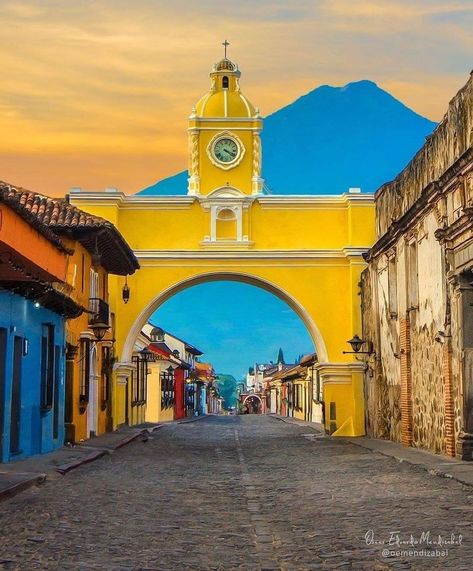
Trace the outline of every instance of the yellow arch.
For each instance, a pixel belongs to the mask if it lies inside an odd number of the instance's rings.
[[[271,293],[288,304],[303,322],[312,339],[320,361],[324,362],[328,360],[326,345],[318,327],[300,302],[279,286],[260,277],[245,272],[225,271],[213,271],[198,274],[175,283],[157,295],[140,313],[130,329],[123,347],[121,362],[130,362],[136,339],[151,315],[165,302],[178,293],[190,287],[204,283],[219,281],[231,281],[243,283],[257,287]]]

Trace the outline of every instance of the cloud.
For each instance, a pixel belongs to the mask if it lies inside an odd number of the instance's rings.
[[[25,170],[25,158],[41,153],[46,163],[62,172],[64,185],[58,175],[52,189],[57,193],[66,192],[65,184],[71,175],[59,158],[72,152],[96,162],[102,156],[100,173],[108,171],[110,180],[118,178],[124,191],[132,192],[187,165],[187,117],[195,101],[208,89],[208,73],[212,63],[221,57],[223,38],[230,39],[230,56],[241,64],[243,91],[266,115],[320,84],[342,85],[352,80],[372,79],[422,114],[440,120],[450,98],[469,72],[472,42],[471,27],[473,8],[470,1],[424,1],[302,0],[296,4],[285,0],[242,1],[224,13],[216,0],[184,1],[117,0],[65,2],[58,0],[1,2],[2,34],[0,38],[0,62],[3,82],[0,97],[1,153],[16,153],[16,163],[9,158],[7,174],[15,183],[17,175]],[[82,179],[82,186],[97,188],[103,183],[102,174],[77,169],[73,177]],[[143,171],[137,174],[122,157],[141,155]],[[48,185],[45,175],[32,172],[28,182],[31,187]],[[75,165],[66,160],[67,168],[79,168],[80,160]]]

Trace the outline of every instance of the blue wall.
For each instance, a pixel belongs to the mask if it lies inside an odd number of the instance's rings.
[[[5,381],[3,395],[3,400],[0,404],[3,408],[3,434],[0,461],[5,462],[51,451],[62,446],[64,439],[64,394],[65,346],[64,333],[65,319],[59,315],[45,308],[35,306],[33,302],[8,291],[0,291],[0,328],[5,328],[7,339],[5,366]],[[53,438],[54,409],[47,411],[41,411],[41,348],[42,326],[47,323],[55,326],[54,344],[62,347],[59,354],[58,405],[58,431],[57,438]],[[28,353],[21,358],[21,398],[20,421],[20,453],[10,456],[10,449],[12,382],[14,341],[16,335],[28,339]]]

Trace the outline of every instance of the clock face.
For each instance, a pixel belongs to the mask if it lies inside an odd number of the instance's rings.
[[[216,141],[213,148],[213,154],[217,160],[223,163],[230,163],[234,161],[237,157],[239,153],[239,147],[235,140],[228,138],[221,138]]]

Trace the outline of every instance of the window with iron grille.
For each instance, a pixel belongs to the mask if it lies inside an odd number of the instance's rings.
[[[131,404],[133,407],[137,405],[138,401],[139,381],[139,357],[133,357],[132,359],[135,365],[136,366],[132,369],[131,380]]]
[[[161,383],[161,408],[166,409],[172,407],[174,404],[174,372],[162,371],[160,375]]]
[[[79,390],[79,394],[80,402],[85,403],[89,403],[90,371],[90,339],[80,339],[80,371]]]
[[[55,356],[54,333],[54,325],[50,324],[43,324],[42,327],[41,354],[41,408],[45,411],[51,410],[53,406],[55,369]]]

